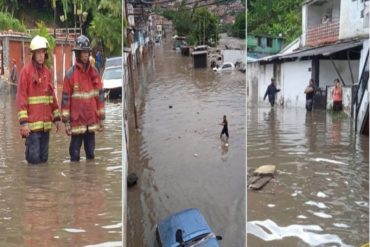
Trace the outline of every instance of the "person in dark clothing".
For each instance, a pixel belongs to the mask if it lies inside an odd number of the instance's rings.
[[[273,78],[271,78],[271,83],[268,87],[264,96],[264,101],[267,95],[269,100],[269,101],[272,107],[274,106],[275,102],[275,97],[276,93],[280,91],[280,89],[277,89],[275,85],[275,79]]]
[[[100,74],[101,72],[103,63],[103,59],[100,51],[97,51],[95,58],[95,65],[99,72]]]
[[[306,95],[306,110],[308,111],[312,111],[313,102],[314,92],[314,83],[313,79],[311,79],[309,80],[309,84],[306,88],[304,92]]]
[[[222,135],[225,134],[228,140],[229,136],[228,129],[228,123],[226,117],[226,115],[223,116],[223,122],[219,125],[223,125],[223,128],[220,135],[220,138],[222,138]]]

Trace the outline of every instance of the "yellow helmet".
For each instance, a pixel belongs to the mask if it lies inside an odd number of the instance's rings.
[[[46,38],[38,35],[36,35],[31,41],[30,46],[30,50],[33,51],[40,49],[47,49],[49,45],[49,44]]]

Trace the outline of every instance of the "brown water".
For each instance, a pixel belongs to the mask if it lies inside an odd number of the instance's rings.
[[[191,57],[184,57],[178,52],[171,50],[170,38],[165,43],[154,47],[155,57],[149,56],[149,60],[143,69],[139,68],[140,83],[143,85],[139,91],[143,96],[139,111],[139,126],[141,130],[130,136],[129,171],[139,174],[139,182],[136,187],[128,189],[128,246],[155,246],[155,224],[170,214],[191,207],[199,208],[216,234],[223,236],[220,246],[237,247],[243,246],[245,242],[245,133],[245,75],[238,71],[226,73],[216,73],[209,69],[193,70]],[[227,115],[230,137],[228,148],[220,139],[222,116]]]
[[[247,109],[248,138],[247,142],[248,156],[248,170],[252,170],[261,165],[272,164],[277,166],[277,176],[261,192],[247,191],[247,233],[248,247],[276,246],[358,246],[369,242],[369,138],[354,133],[351,119],[342,117],[321,111],[306,114],[305,109],[290,109],[263,107],[258,108],[252,106]]]
[[[69,138],[62,132],[56,134],[54,129],[50,137],[49,154],[49,160],[47,164],[39,165],[27,165],[24,156],[24,139],[20,138],[14,95],[0,94],[0,101],[0,241],[0,246],[38,246],[98,246],[121,246],[121,170],[121,105],[112,103],[106,104],[106,111],[105,132],[96,135],[96,160],[87,162],[83,160],[78,163],[70,163],[68,154]],[[82,147],[81,157],[85,155]]]

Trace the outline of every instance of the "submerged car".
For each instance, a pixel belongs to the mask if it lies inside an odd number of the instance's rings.
[[[108,99],[120,98],[122,95],[122,87],[123,83],[122,74],[122,66],[115,66],[111,67],[106,67],[104,70],[102,78],[103,83],[103,87],[105,98]]]
[[[201,213],[199,209],[191,208],[171,215],[164,219],[160,221],[156,228],[157,238],[160,246],[165,247],[188,247],[192,246],[203,247],[219,247],[218,240],[221,237],[216,237],[212,230],[207,223],[204,217]]]
[[[215,67],[214,66],[213,71],[219,72],[224,71],[233,71],[235,68],[234,64],[230,62],[226,62],[224,63],[220,66],[219,67]]]

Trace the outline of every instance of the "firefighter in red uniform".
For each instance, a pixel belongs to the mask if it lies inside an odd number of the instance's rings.
[[[32,61],[23,67],[20,73],[19,81],[17,91],[16,101],[18,110],[18,117],[21,125],[20,130],[22,137],[26,138],[25,144],[26,146],[25,156],[29,164],[36,164],[46,162],[48,158],[49,132],[52,127],[52,122],[55,123],[57,131],[59,130],[60,114],[58,108],[58,104],[53,85],[51,73],[45,65],[45,61],[48,57],[47,48],[48,50],[48,41],[43,37],[37,35],[31,40],[30,47],[32,55]]]
[[[95,131],[102,131],[103,126],[101,121],[105,119],[104,104],[104,95],[101,80],[98,72],[95,67],[90,65],[89,56],[91,51],[89,39],[82,34],[77,40],[74,48],[76,60],[74,65],[68,70],[64,79],[62,98],[62,121],[64,122],[67,135],[71,136],[71,140],[69,150],[71,161],[80,161],[80,151],[83,141],[86,155],[86,159],[94,159],[95,139]]]

